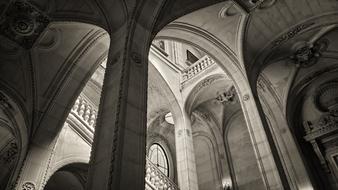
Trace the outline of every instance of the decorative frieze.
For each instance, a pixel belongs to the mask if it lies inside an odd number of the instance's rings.
[[[281,36],[276,40],[272,43],[272,48],[274,48],[281,45],[282,44],[296,36],[297,34],[312,26],[313,25],[315,24],[313,23],[304,23],[306,24],[302,24],[295,27],[290,30],[286,33]]]

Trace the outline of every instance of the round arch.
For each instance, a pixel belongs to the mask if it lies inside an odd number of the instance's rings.
[[[2,155],[2,164],[5,164],[5,168],[9,166],[5,177],[3,172],[1,176],[7,178],[3,184],[0,180],[1,188],[12,188],[18,176],[27,152],[28,148],[28,141],[29,137],[27,129],[27,124],[25,118],[25,114],[21,111],[22,109],[15,102],[11,97],[4,93],[5,92],[0,91],[0,126],[2,130],[0,130],[6,134],[2,134],[0,147]],[[3,167],[4,172],[6,171]]]

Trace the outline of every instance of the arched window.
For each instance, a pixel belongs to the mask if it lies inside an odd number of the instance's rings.
[[[152,144],[149,150],[149,158],[152,163],[158,167],[158,169],[166,175],[169,176],[169,171],[167,155],[165,153],[162,147],[158,144]]]

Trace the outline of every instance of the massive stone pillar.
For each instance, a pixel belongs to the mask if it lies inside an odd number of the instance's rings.
[[[177,168],[179,188],[183,190],[198,190],[198,185],[196,167],[194,150],[192,133],[190,117],[186,114],[184,114],[183,118],[178,120],[175,124],[175,138],[176,150],[177,164]]]
[[[158,11],[161,7],[161,1],[153,0],[145,1],[129,1],[126,4],[121,1],[107,1],[101,2],[102,6],[108,17],[107,19],[110,23],[110,32],[111,43],[103,86],[92,150],[87,187],[88,190],[144,190],[145,186],[146,133],[147,89],[148,53],[151,40],[152,27]]]

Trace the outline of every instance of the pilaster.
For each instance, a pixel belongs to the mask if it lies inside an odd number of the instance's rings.
[[[194,150],[192,133],[190,117],[187,116],[187,114],[184,114],[183,119],[175,124],[175,132],[177,164],[178,181],[180,189],[189,190],[198,190],[198,185],[196,167]]]

